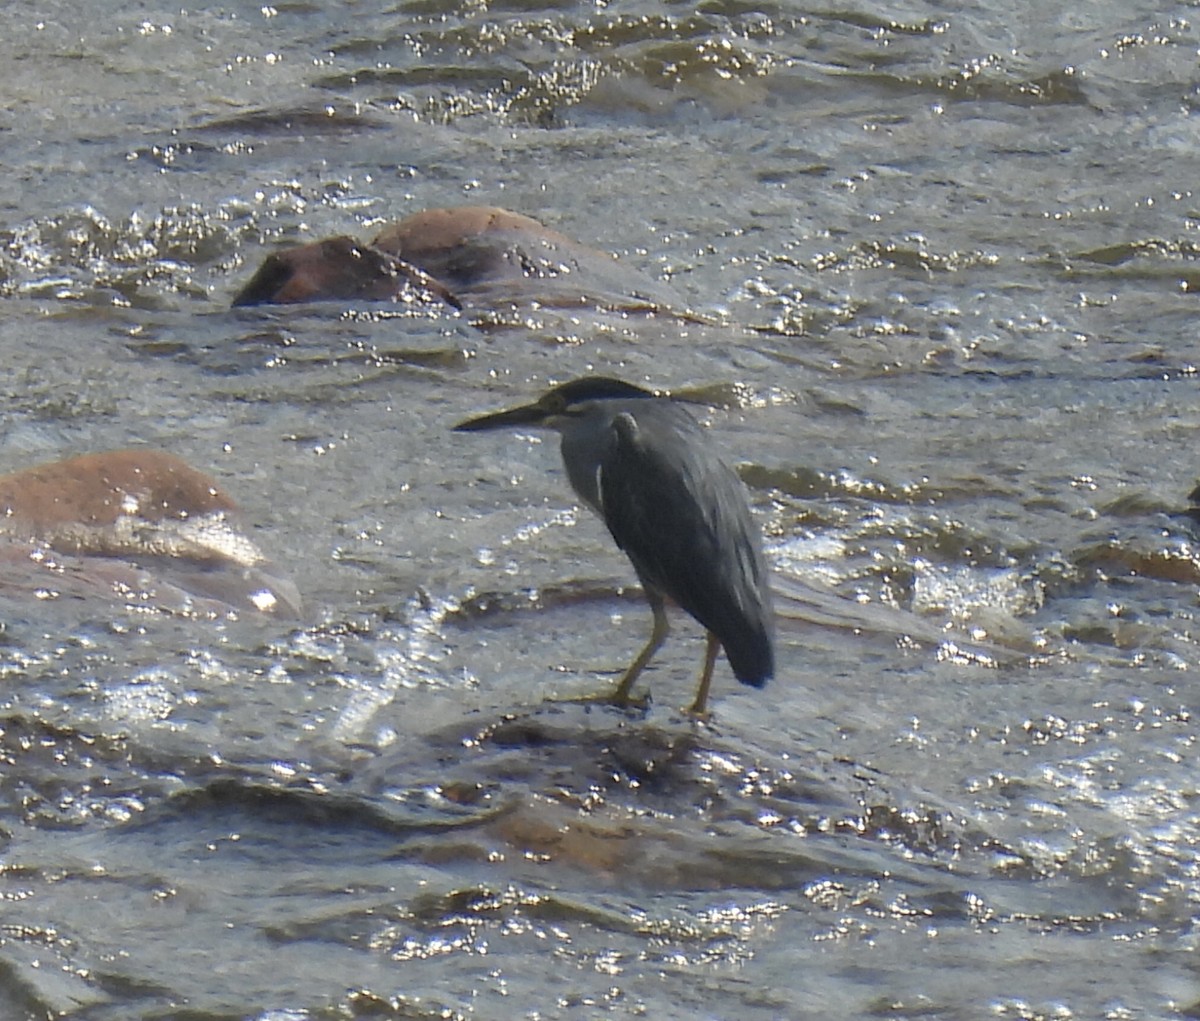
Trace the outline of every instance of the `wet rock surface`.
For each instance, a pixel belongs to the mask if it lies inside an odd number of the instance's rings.
[[[651,309],[680,304],[668,289],[606,254],[583,246],[527,216],[495,207],[478,206],[435,209],[418,212],[384,229],[367,245],[346,237],[332,238],[271,254],[233,300],[234,306],[351,299],[399,300],[408,292],[440,300],[456,308],[500,302],[513,302],[580,306],[595,305]]]
[[[44,600],[88,596],[179,612],[213,613],[236,609],[297,614],[302,606],[296,586],[273,565],[240,526],[237,507],[214,481],[171,454],[149,450],[125,450],[82,455],[0,476],[0,557],[6,568],[0,581],[0,593]]]

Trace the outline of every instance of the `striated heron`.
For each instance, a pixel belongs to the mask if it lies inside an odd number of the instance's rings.
[[[561,451],[569,481],[580,498],[603,519],[617,545],[627,554],[642,584],[654,618],[651,637],[623,675],[611,699],[617,704],[628,704],[632,685],[670,633],[665,600],[672,600],[699,621],[707,631],[706,657],[691,713],[704,715],[718,647],[723,648],[739,682],[761,688],[774,672],[773,614],[760,532],[755,525],[741,481],[711,445],[705,430],[681,404],[615,378],[586,377],[555,387],[531,404],[463,421],[454,427],[456,431],[479,431],[521,426],[549,427],[561,433]]]

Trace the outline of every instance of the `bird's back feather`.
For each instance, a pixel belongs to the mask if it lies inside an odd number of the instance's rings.
[[[598,507],[615,541],[629,556],[643,584],[670,598],[719,638],[739,682],[761,687],[774,672],[773,617],[760,534],[749,509],[741,480],[713,449],[704,430],[683,407],[664,400],[623,402],[598,458],[597,484]]]

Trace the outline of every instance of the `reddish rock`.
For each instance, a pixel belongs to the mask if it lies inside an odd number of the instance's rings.
[[[415,286],[436,299],[459,308],[458,301],[445,287],[416,268],[370,246],[362,245],[346,235],[288,249],[268,256],[255,274],[233,300],[234,307],[262,304],[284,304],[333,299],[389,300],[398,297],[406,286]]]
[[[28,587],[19,581],[27,576],[43,599],[60,580],[73,595],[104,588],[124,598],[163,595],[161,603],[173,608],[195,595],[208,605],[298,613],[299,595],[293,583],[278,574],[264,555],[238,526],[236,506],[214,481],[174,455],[152,450],[125,450],[85,455],[0,476],[0,559],[7,563],[4,591]]]
[[[526,216],[496,207],[470,206],[422,211],[384,229],[367,245],[343,236],[271,254],[233,301],[234,306],[332,299],[392,300],[414,286],[455,307],[495,300],[529,300],[551,305],[590,304],[628,308],[663,308],[680,306],[668,290],[610,255],[580,244]]]

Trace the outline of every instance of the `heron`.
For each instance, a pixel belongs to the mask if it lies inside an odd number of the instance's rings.
[[[760,528],[756,526],[741,479],[716,450],[705,429],[681,403],[619,379],[591,375],[553,387],[536,402],[466,420],[454,426],[455,431],[479,431],[526,426],[554,429],[561,434],[561,453],[570,485],[582,501],[603,520],[617,546],[627,555],[639,579],[654,618],[650,638],[625,671],[609,701],[627,706],[635,682],[669,635],[668,600],[685,610],[706,629],[707,647],[696,695],[688,712],[704,717],[717,654],[722,648],[738,681],[761,688],[774,674],[774,620]]]

